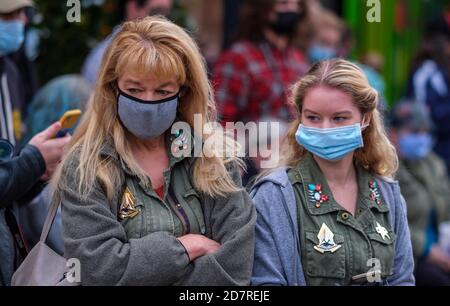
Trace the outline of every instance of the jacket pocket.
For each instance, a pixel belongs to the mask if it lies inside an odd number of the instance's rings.
[[[393,231],[388,231],[388,237],[385,236],[384,240],[379,233],[375,232],[369,233],[367,234],[370,240],[372,246],[373,252],[373,258],[379,261],[382,277],[384,278],[391,275],[393,272],[394,263],[395,255],[395,246],[396,236]]]
[[[308,276],[324,278],[341,279],[345,278],[345,256],[344,239],[343,235],[337,234],[335,233],[333,238],[336,245],[340,245],[334,252],[328,251],[321,252],[314,247],[319,245],[319,240],[317,236],[318,232],[306,232],[306,267],[304,267],[305,272]]]

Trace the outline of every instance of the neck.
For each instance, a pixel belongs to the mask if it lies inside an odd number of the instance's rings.
[[[289,38],[285,36],[281,36],[277,34],[272,30],[268,28],[264,31],[264,35],[267,41],[276,47],[278,50],[283,51],[288,47],[289,43]]]
[[[336,161],[331,161],[325,160],[316,156],[314,158],[319,166],[326,179],[328,183],[337,186],[344,186],[350,181],[356,179],[356,173],[355,168],[353,164],[353,153],[346,155],[342,160]]]
[[[134,137],[136,136],[131,136],[131,142],[130,140],[132,150],[136,152],[137,151],[146,151],[148,152],[157,151],[165,148],[165,138],[163,133],[162,135],[161,135],[157,137],[145,140]]]

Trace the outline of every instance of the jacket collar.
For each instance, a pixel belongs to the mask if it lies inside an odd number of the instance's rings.
[[[182,155],[178,156],[173,154],[174,147],[179,145],[183,145],[182,134],[171,134],[171,127],[164,133],[166,150],[169,158],[169,168],[172,168],[176,164],[191,156]],[[125,162],[118,153],[114,145],[112,140],[107,140],[103,145],[100,152],[102,156],[110,158],[118,162],[122,169],[129,175],[134,175],[131,170]],[[190,132],[188,136],[190,138],[192,147],[191,157],[194,152],[194,141],[198,141]]]
[[[320,168],[312,155],[308,152],[291,172],[289,177],[292,184],[300,183],[308,201],[308,208],[311,214],[315,215],[319,215],[342,210],[344,208],[336,202],[325,178]],[[362,167],[356,164],[359,197],[358,198],[358,204],[369,208],[378,210],[380,212],[385,212],[389,211],[388,207],[384,200],[380,190],[378,186],[379,182],[368,172]],[[313,187],[320,188],[320,196],[325,196],[329,199],[317,208],[315,198],[316,192]]]

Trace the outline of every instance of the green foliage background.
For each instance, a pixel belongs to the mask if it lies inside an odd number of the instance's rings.
[[[380,0],[381,6],[381,22],[369,23],[366,18],[366,14],[369,8],[366,0],[344,0],[343,5],[344,17],[355,33],[355,38],[357,42],[354,57],[358,59],[367,52],[375,51],[379,53],[383,56],[385,61],[383,75],[386,82],[386,91],[385,95],[388,101],[391,105],[404,95],[410,70],[411,63],[418,50],[422,38],[426,23],[430,18],[437,17],[450,2],[450,0]]]
[[[39,29],[41,34],[40,53],[37,62],[41,84],[45,84],[49,80],[59,75],[73,73],[79,73],[86,57],[93,46],[110,34],[114,26],[119,24],[118,0],[81,0],[81,22],[68,23],[66,16],[68,11],[71,7],[67,5],[67,0],[35,0],[37,10],[37,14],[34,19],[33,26]],[[179,3],[175,0],[173,13],[170,18],[180,25],[185,27],[187,18],[185,12]]]

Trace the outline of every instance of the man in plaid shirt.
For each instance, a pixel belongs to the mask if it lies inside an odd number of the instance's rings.
[[[271,118],[286,122],[291,120],[291,111],[287,103],[291,86],[305,73],[308,68],[303,54],[298,50],[291,47],[291,42],[305,11],[302,0],[271,0],[265,1],[247,0],[242,9],[241,20],[238,29],[239,33],[237,42],[219,58],[214,68],[213,83],[215,87],[216,99],[222,121],[242,122],[259,121],[263,118]]]

